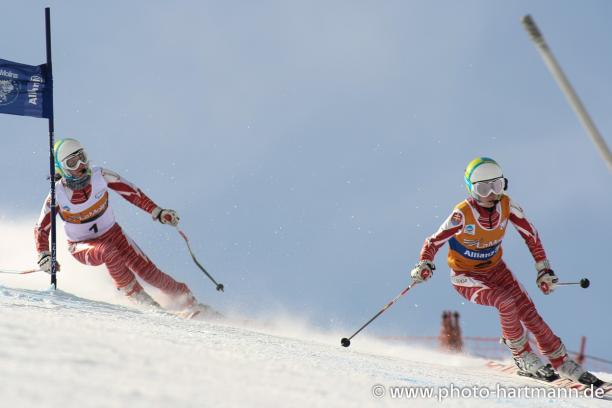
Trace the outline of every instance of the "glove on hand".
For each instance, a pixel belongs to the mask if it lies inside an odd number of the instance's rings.
[[[411,277],[415,283],[420,283],[425,281],[429,279],[433,274],[433,270],[435,270],[435,266],[433,262],[426,260],[420,260],[411,271]]]
[[[176,211],[169,209],[162,209],[158,207],[153,210],[151,214],[154,220],[156,220],[163,224],[168,224],[172,226],[177,226],[179,222],[180,218]]]
[[[547,295],[553,292],[559,280],[552,269],[550,268],[550,264],[548,260],[537,262],[536,267],[538,271],[536,282],[539,289],[546,295]]]
[[[41,270],[47,273],[51,273],[51,252],[49,251],[41,251],[38,255],[38,260],[37,262]],[[60,270],[60,266],[58,262],[56,260],[56,272]]]

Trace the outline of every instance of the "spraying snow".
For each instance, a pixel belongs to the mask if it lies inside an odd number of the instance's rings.
[[[112,281],[104,267],[92,267],[81,264],[68,254],[66,237],[60,223],[58,223],[57,253],[62,270],[58,274],[60,288],[70,293],[89,299],[127,305],[131,304],[121,294],[117,293]],[[34,225],[38,215],[10,220],[0,217],[0,258],[2,262],[2,268],[21,270],[36,268],[37,255],[34,240]],[[50,281],[49,275],[44,273],[36,273],[27,276],[11,275],[0,275],[0,284],[15,288],[33,289],[38,290],[49,287]]]

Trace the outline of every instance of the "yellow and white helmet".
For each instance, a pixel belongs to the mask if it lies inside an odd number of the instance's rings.
[[[469,163],[465,171],[464,177],[467,189],[471,196],[478,200],[488,196],[492,192],[500,196],[507,187],[507,180],[504,176],[500,165],[493,159],[486,157],[477,157]]]

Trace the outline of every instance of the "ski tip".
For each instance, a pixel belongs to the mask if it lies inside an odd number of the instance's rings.
[[[202,312],[198,310],[182,310],[184,311],[175,312],[174,314],[179,317],[188,320],[192,319],[197,316]]]
[[[192,319],[194,320],[217,321],[225,320],[226,316],[207,305],[203,304],[198,304],[181,311],[175,312],[173,313],[180,317],[188,320]]]

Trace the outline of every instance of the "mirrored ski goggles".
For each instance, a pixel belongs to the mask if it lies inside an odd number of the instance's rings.
[[[499,178],[493,180],[477,182],[473,184],[473,190],[478,196],[482,197],[486,197],[493,193],[497,195],[501,194],[504,188],[505,182],[504,178]]]
[[[88,165],[88,159],[85,151],[81,149],[76,152],[72,154],[62,161],[62,164],[65,169],[71,170],[75,170],[82,164]]]

